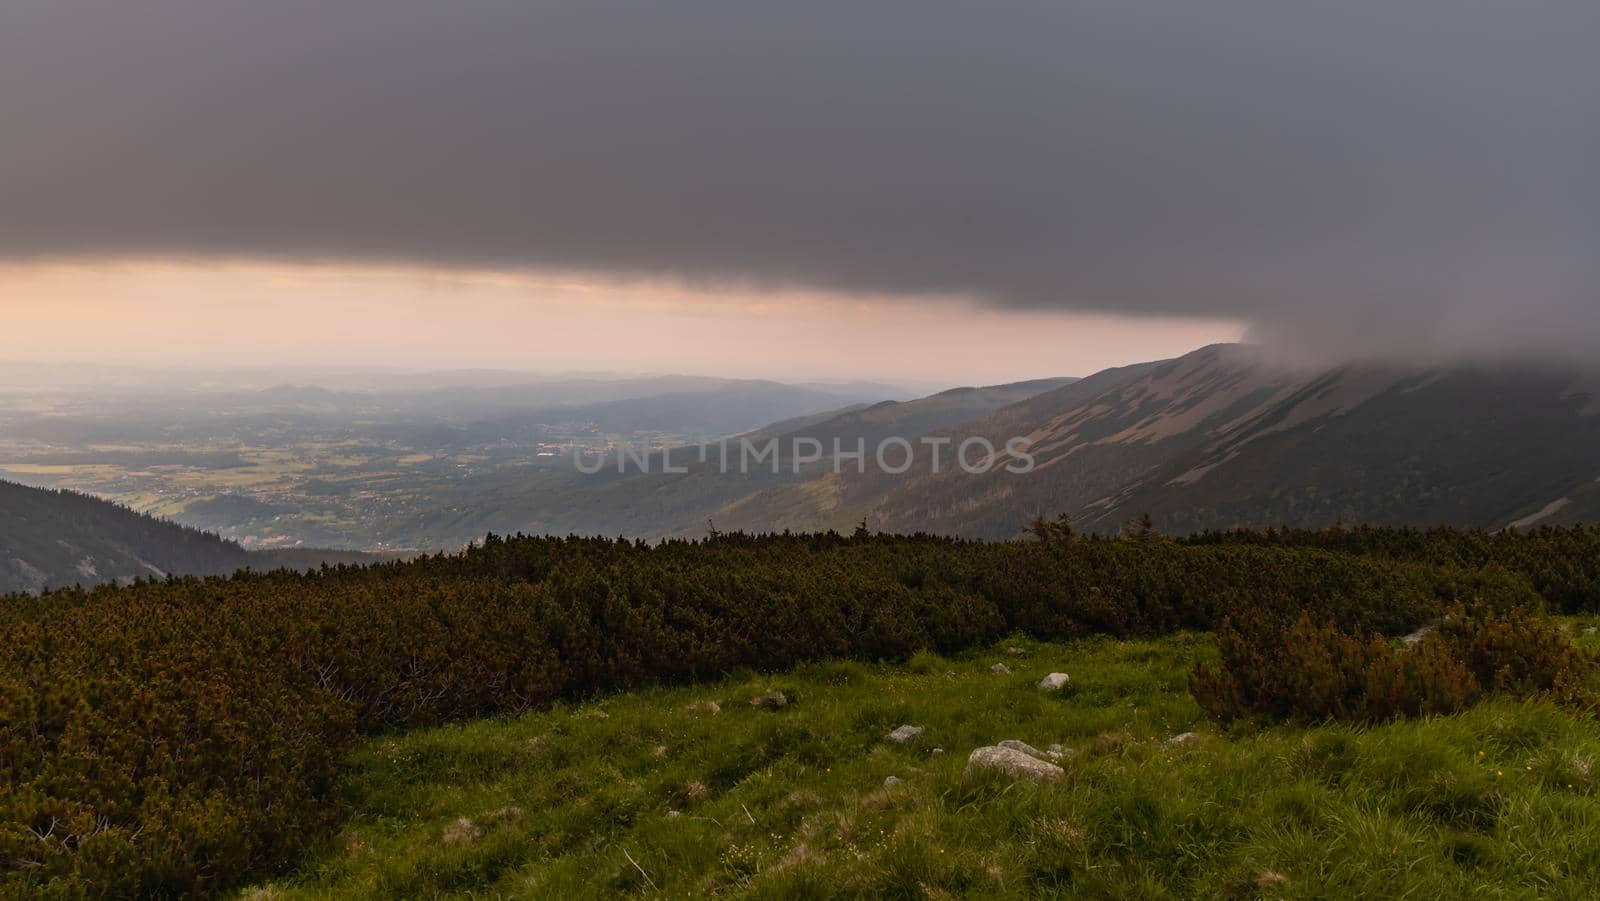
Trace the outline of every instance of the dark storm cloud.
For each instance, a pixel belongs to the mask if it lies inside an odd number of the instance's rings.
[[[1600,191],[1593,162],[1600,157],[1600,4],[1589,2],[1090,3],[808,2],[303,2],[7,0],[0,8],[0,257],[130,253],[403,259],[433,265],[535,265],[896,294],[961,293],[1004,305],[1245,317],[1269,333],[1311,334],[1344,343],[1590,349],[1600,347]]]

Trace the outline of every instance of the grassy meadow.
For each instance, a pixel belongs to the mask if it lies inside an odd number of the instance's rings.
[[[1228,735],[1207,724],[1186,689],[1191,669],[1216,655],[1212,635],[1183,633],[1151,641],[1098,638],[1052,644],[1016,637],[948,658],[922,652],[901,665],[824,662],[773,675],[738,672],[716,683],[615,695],[514,717],[496,718],[373,738],[349,759],[343,795],[351,813],[337,836],[290,875],[245,890],[244,898],[890,897],[1596,897],[1600,892],[1600,731],[1593,719],[1540,701],[1490,700],[1459,715],[1359,726],[1241,728]],[[1067,748],[1062,781],[1044,786],[963,771],[970,751],[1006,739]],[[1561,620],[1580,643],[1595,648],[1590,617]],[[1071,674],[1067,689],[1051,695],[1035,687],[1052,670]],[[887,733],[908,723],[926,730],[908,743],[893,742]],[[775,690],[788,701],[776,710],[750,703]]]

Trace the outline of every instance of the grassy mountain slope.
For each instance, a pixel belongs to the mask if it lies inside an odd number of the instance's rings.
[[[356,754],[346,798],[354,813],[342,832],[296,874],[252,890],[248,897],[613,897],[620,895],[775,897],[1355,897],[1588,896],[1600,891],[1600,773],[1590,766],[1600,751],[1593,720],[1540,703],[1492,702],[1461,715],[1372,727],[1276,728],[1230,736],[1209,729],[1184,688],[1193,663],[1216,655],[1209,636],[1182,634],[1152,642],[1090,639],[1060,645],[1017,638],[950,658],[923,653],[900,665],[827,662],[773,675],[737,675],[710,685],[639,692],[507,719],[481,721],[372,740]],[[1061,784],[1040,786],[963,774],[969,751],[1006,739],[1072,750]],[[1051,670],[1071,673],[1066,691],[1044,695],[1034,684]],[[748,703],[775,689],[790,703],[775,712]],[[904,745],[887,737],[903,723],[926,729]],[[1192,729],[1200,737],[1174,746],[1168,740]]]
[[[811,438],[821,442],[826,450],[831,451],[835,439],[847,450],[863,440],[870,446],[883,439],[896,436],[912,439],[939,429],[984,416],[1002,408],[1048,394],[1079,380],[1070,377],[1029,381],[977,388],[956,388],[911,401],[886,401],[860,410],[846,411],[826,420],[781,433],[782,438]]]
[[[1558,370],[1465,368],[1410,374],[1343,369],[1309,383],[1297,393],[1131,484],[1102,514],[1085,518],[1090,525],[1109,528],[1120,518],[1148,510],[1169,528],[1182,531],[1239,524],[1323,525],[1339,519],[1385,525],[1469,524],[1494,530],[1511,524],[1558,523],[1600,518],[1600,416],[1584,413],[1589,397],[1573,391],[1574,374]],[[1305,410],[1340,390],[1364,398],[1350,409]]]
[[[923,436],[940,433],[960,424],[981,420],[1002,410],[1028,408],[1072,390],[1083,379],[1057,378],[978,388],[956,388],[913,401],[882,403],[799,428],[761,430],[755,438],[778,437],[783,450],[791,450],[796,439],[814,439],[830,459],[836,445],[848,453],[863,445],[870,456],[881,441],[895,437],[915,443]],[[713,514],[717,522],[730,528],[748,530],[850,528],[864,511],[863,501],[886,489],[886,484],[865,484],[833,473],[831,461],[811,468],[806,479],[789,479],[740,496],[735,502]]]
[[[1495,529],[1515,524],[1570,522],[1600,517],[1600,420],[1585,374],[1557,366],[1452,367],[1444,369],[1348,367],[1313,373],[1275,367],[1256,348],[1226,345],[1202,349],[1179,359],[1111,372],[947,431],[958,442],[968,435],[988,436],[998,447],[1009,436],[1027,435],[1037,468],[1022,476],[997,469],[977,476],[950,469],[934,476],[922,465],[900,479],[867,475],[842,489],[869,523],[888,529],[926,528],[973,536],[1007,537],[1032,516],[1069,512],[1083,528],[1114,532],[1126,519],[1151,512],[1158,527],[1175,531],[1272,524],[1317,526],[1340,520],[1402,525],[1450,524]]]

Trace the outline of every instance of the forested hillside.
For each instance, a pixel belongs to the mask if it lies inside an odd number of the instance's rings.
[[[310,569],[326,564],[356,564],[386,559],[383,555],[304,548],[252,552],[212,534],[134,512],[128,508],[77,492],[38,489],[0,480],[0,594],[38,591],[45,588],[181,576],[214,576],[230,574],[241,569]]]
[[[42,588],[141,578],[162,578],[169,574],[225,575],[248,565],[249,556],[243,548],[210,534],[152,518],[84,494],[36,489],[0,480],[0,592],[36,591]]]

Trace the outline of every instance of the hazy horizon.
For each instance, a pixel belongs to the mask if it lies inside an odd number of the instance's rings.
[[[252,263],[118,261],[95,264],[48,263],[0,267],[0,311],[9,326],[0,336],[0,360],[67,361],[161,368],[263,368],[390,367],[413,371],[497,369],[534,373],[680,374],[793,381],[870,379],[944,385],[987,384],[1091,373],[1103,368],[1182,354],[1199,346],[1242,337],[1242,324],[1217,320],[998,309],[954,298],[917,302],[792,290],[776,291],[559,274]]]

